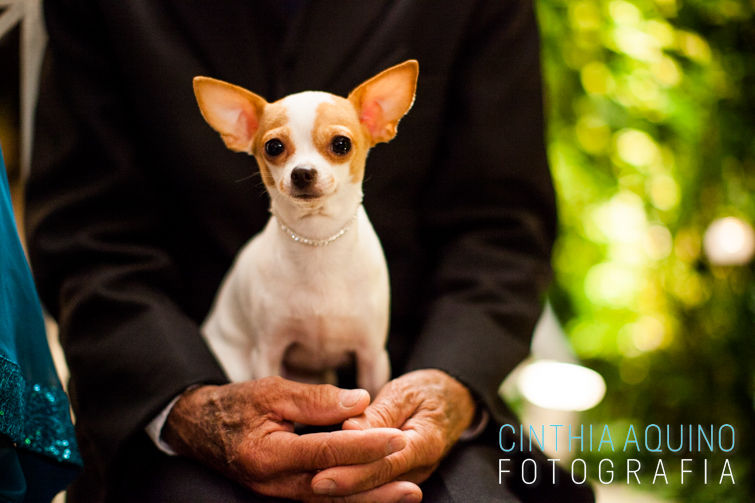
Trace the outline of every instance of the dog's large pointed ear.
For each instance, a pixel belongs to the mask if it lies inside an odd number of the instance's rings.
[[[358,86],[349,94],[348,98],[356,109],[360,120],[370,135],[373,145],[380,142],[387,142],[395,137],[399,121],[409,110],[414,102],[419,68],[418,62],[414,60],[409,60],[381,72]]]
[[[219,133],[227,147],[233,151],[240,152],[252,153],[252,145],[255,134],[259,126],[261,116],[264,108],[267,103],[265,99],[245,89],[223,81],[207,77],[198,76],[193,79],[194,92],[202,115],[208,124]]]

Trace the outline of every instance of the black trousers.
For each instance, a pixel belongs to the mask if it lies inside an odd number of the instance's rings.
[[[495,502],[518,503],[591,503],[595,501],[590,485],[575,485],[567,472],[557,469],[556,484],[552,483],[552,466],[541,452],[503,453],[498,447],[498,428],[492,423],[478,439],[458,443],[435,472],[422,486],[425,502],[432,503],[482,503]],[[176,502],[187,503],[200,502],[204,503],[279,502],[284,501],[258,495],[191,460],[161,454],[146,437],[136,451],[141,451],[138,457],[129,456],[130,462],[121,464],[118,475],[107,484],[106,494],[88,484],[85,477],[70,488],[68,501],[77,503],[88,502],[169,503]],[[519,467],[525,458],[533,458],[538,466],[538,480],[530,485],[523,483]],[[511,471],[499,481],[499,458],[511,459],[506,465]],[[531,480],[531,472],[527,470],[525,479]]]

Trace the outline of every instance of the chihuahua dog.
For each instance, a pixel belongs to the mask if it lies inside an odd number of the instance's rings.
[[[374,395],[389,380],[390,366],[385,346],[389,321],[389,275],[380,243],[362,205],[362,183],[368,151],[377,143],[390,141],[396,134],[398,123],[414,103],[419,63],[410,60],[385,70],[358,86],[345,98],[323,92],[309,91],[291,95],[272,103],[241,87],[207,77],[194,77],[194,90],[201,113],[209,125],[219,133],[228,149],[253,155],[270,198],[271,217],[265,228],[243,247],[222,284],[201,332],[231,380],[240,381],[278,375],[329,375],[331,380],[337,367],[355,358],[358,385]]]

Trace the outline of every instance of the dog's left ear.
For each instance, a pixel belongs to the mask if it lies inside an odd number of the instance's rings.
[[[409,110],[414,102],[419,66],[417,60],[409,60],[387,69],[356,87],[348,96],[359,115],[359,119],[371,137],[372,145],[382,142],[388,142],[396,136],[398,122]]]

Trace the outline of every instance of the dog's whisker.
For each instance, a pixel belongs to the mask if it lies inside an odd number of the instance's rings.
[[[254,178],[257,173],[253,173],[245,177],[243,177],[234,181],[234,183],[238,183],[246,181],[251,179]]]

